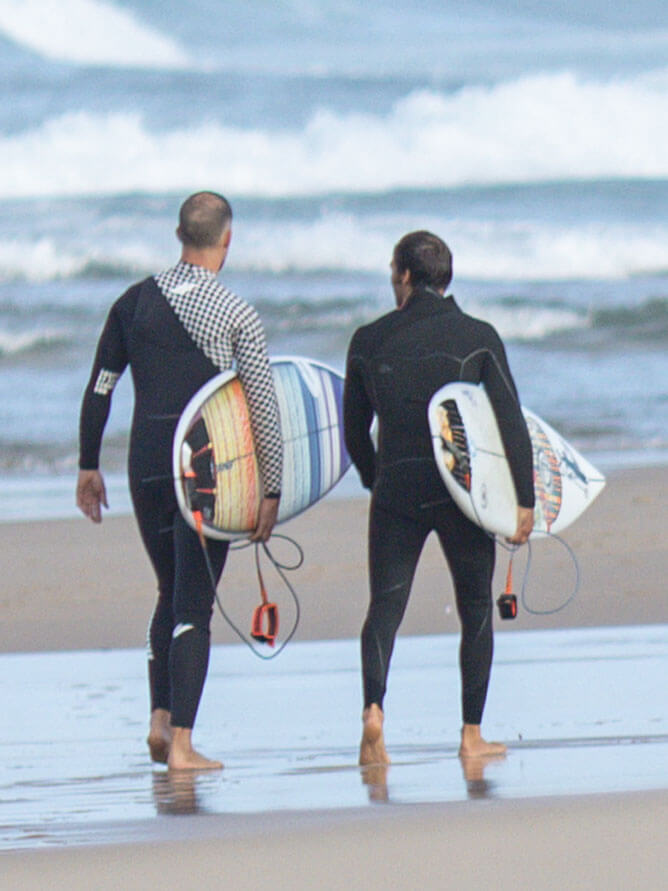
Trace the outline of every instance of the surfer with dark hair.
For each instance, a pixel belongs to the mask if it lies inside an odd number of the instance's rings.
[[[406,235],[396,244],[393,260],[399,273],[403,274],[406,270],[410,270],[412,288],[422,285],[433,288],[440,292],[444,292],[452,280],[452,255],[447,245],[439,238],[428,231],[420,230]]]
[[[158,579],[158,597],[148,631],[148,662],[151,709],[148,743],[152,759],[175,769],[212,769],[223,765],[200,754],[192,747],[192,731],[208,668],[211,617],[214,593],[200,541],[179,512],[172,477],[172,443],[176,424],[185,405],[206,381],[235,364],[248,402],[264,491],[253,541],[267,541],[276,522],[282,475],[282,443],[276,397],[261,321],[254,309],[220,284],[216,277],[226,260],[231,238],[231,209],[225,198],[213,192],[199,192],[189,197],[181,207],[177,235],[182,244],[181,260],[174,266],[129,288],[112,306],[99,341],[90,379],[83,398],[80,422],[80,468],[76,494],[78,507],[94,522],[99,523],[107,503],[104,481],[99,469],[100,448],[115,383],[129,364],[136,394],[130,441],[129,477],[132,500],[142,539]],[[222,574],[229,543],[211,540],[207,547],[216,582]]]
[[[364,702],[360,765],[389,764],[383,733],[383,704],[394,640],[404,614],[421,550],[430,531],[436,531],[454,582],[456,604],[462,628],[460,655],[463,723],[459,753],[464,761],[503,755],[506,746],[483,739],[481,725],[491,667],[493,646],[491,585],[495,558],[494,538],[464,516],[449,495],[435,464],[426,410],[433,393],[449,381],[483,382],[495,411],[510,463],[518,501],[517,529],[510,541],[517,544],[526,542],[533,526],[534,489],[531,443],[502,342],[493,327],[460,311],[452,296],[443,296],[452,278],[452,256],[446,244],[431,232],[417,231],[404,236],[395,247],[391,263],[391,280],[397,309],[354,332],[348,351],[344,401],[345,443],[365,487],[372,490],[368,539],[370,602],[361,637]],[[369,433],[374,416],[378,419],[378,451]]]

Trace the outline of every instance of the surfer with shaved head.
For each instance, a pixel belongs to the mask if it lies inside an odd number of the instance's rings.
[[[222,195],[206,191],[191,195],[181,206],[177,234],[182,247],[179,263],[130,287],[112,306],[99,341],[90,379],[83,398],[80,421],[80,466],[76,496],[79,509],[97,524],[107,503],[104,481],[99,469],[100,450],[114,386],[127,366],[131,368],[135,397],[129,452],[130,489],[141,536],[157,578],[158,597],[148,630],[148,667],[151,707],[148,743],[152,759],[175,769],[214,769],[223,765],[198,753],[192,746],[192,731],[207,672],[214,591],[198,536],[184,520],[178,508],[172,476],[172,445],[175,428],[182,410],[201,386],[216,374],[235,366],[248,401],[263,489],[254,541],[267,541],[276,522],[282,475],[282,444],[277,403],[262,325],[255,310],[216,280],[230,249],[232,214],[230,206]],[[207,546],[216,581],[221,576],[230,544],[214,539]]]
[[[494,327],[462,312],[452,296],[444,296],[452,277],[452,256],[445,242],[428,231],[407,233],[395,246],[391,263],[391,280],[397,309],[356,331],[348,349],[344,406],[346,445],[364,486],[372,491],[368,539],[370,602],[361,637],[364,704],[360,765],[388,765],[383,732],[383,704],[394,641],[404,613],[421,550],[429,533],[435,530],[452,576],[461,627],[460,664],[463,725],[459,752],[464,762],[502,755],[506,746],[485,741],[480,731],[491,668],[493,647],[491,586],[495,559],[495,538],[465,517],[449,495],[434,461],[427,411],[431,397],[442,385],[456,381],[483,383],[493,406],[509,459],[518,502],[517,529],[510,541],[519,544],[526,542],[533,526],[534,493],[532,447],[503,345]],[[378,449],[370,435],[374,416],[378,423]]]

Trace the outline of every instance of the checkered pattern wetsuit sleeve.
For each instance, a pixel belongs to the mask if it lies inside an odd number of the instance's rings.
[[[282,467],[282,443],[279,414],[272,374],[269,365],[264,332],[259,317],[253,308],[219,283],[213,274],[200,267],[182,262],[155,277],[160,289],[193,341],[221,371],[235,367],[244,388],[249,407],[259,465],[265,494],[280,494]]]

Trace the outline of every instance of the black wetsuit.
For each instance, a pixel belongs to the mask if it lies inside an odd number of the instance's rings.
[[[432,394],[446,383],[457,381],[483,383],[494,407],[521,506],[533,508],[534,498],[531,444],[501,340],[491,325],[462,313],[452,297],[445,298],[429,288],[418,288],[404,306],[357,330],[349,347],[344,401],[346,445],[365,486],[373,490],[369,522],[370,605],[362,634],[362,659],[365,708],[375,702],[382,707],[394,639],[404,613],[417,564],[426,536],[435,529],[452,573],[462,630],[461,657],[463,722],[480,725],[489,681],[493,647],[491,586],[495,555],[494,539],[467,519],[452,501],[435,464],[426,410]],[[370,430],[374,414],[378,419],[378,453],[374,448]]]
[[[131,287],[112,307],[99,342],[90,380],[83,399],[80,426],[80,468],[96,470],[114,384],[129,363],[136,395],[128,458],[130,490],[142,538],[157,577],[159,595],[149,628],[148,640],[151,707],[169,710],[173,726],[193,727],[208,665],[210,621],[214,594],[198,537],[182,518],[175,500],[172,465],[172,439],[180,413],[197,390],[215,374],[235,363],[249,402],[266,495],[280,495],[282,449],[277,407],[262,329],[254,310],[219,284],[211,272],[180,262],[177,266]],[[208,549],[216,579],[222,574],[229,543],[210,539]]]

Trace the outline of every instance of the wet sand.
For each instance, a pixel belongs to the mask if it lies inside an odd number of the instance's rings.
[[[456,805],[328,813],[288,814],[278,823],[271,814],[233,819],[217,818],[195,828],[190,818],[175,818],[170,844],[145,841],[129,846],[84,847],[3,856],[0,887],[34,889],[129,889],[197,887],[214,889],[226,887],[254,891],[268,887],[287,891],[320,888],[332,891],[403,889],[492,888],[496,889],[527,888],[560,891],[565,888],[614,889],[646,888],[655,891],[663,889],[668,862],[665,843],[668,797],[660,793],[543,799],[512,803],[468,803]]]
[[[458,701],[456,621],[449,582],[436,543],[428,542],[396,651],[388,701],[387,739],[393,764],[385,776],[367,776],[356,767],[360,699],[356,640],[365,610],[365,501],[327,501],[283,528],[305,547],[306,563],[293,577],[303,612],[295,640],[275,663],[259,663],[241,646],[216,646],[195,737],[204,751],[225,761],[225,771],[175,782],[163,768],[151,766],[144,749],[146,686],[141,648],[153,598],[153,580],[131,518],[107,518],[101,528],[76,520],[0,526],[3,627],[0,664],[8,730],[3,733],[0,888],[176,887],[187,881],[216,886],[298,888],[589,887],[593,888],[662,887],[666,872],[665,834],[668,827],[668,739],[665,679],[668,662],[668,609],[662,584],[668,575],[668,553],[662,528],[668,468],[615,473],[597,503],[563,536],[578,556],[580,593],[562,612],[537,618],[522,609],[515,623],[501,623],[485,725],[488,735],[509,742],[509,756],[467,776],[457,756]],[[564,548],[554,541],[535,544],[526,595],[529,606],[551,610],[572,593],[576,575]],[[249,551],[232,554],[221,591],[229,611],[245,630],[258,595]],[[214,643],[229,644],[234,637],[218,615],[214,620]],[[503,588],[507,559],[501,551],[497,589]],[[290,624],[289,602],[281,599],[283,622]],[[522,579],[522,555],[517,555],[514,578]],[[271,596],[286,596],[269,576]]]
[[[215,865],[251,889],[251,877],[275,875],[269,856],[277,861],[281,887],[311,887],[310,874],[320,877],[349,846],[354,853],[322,887],[355,887],[351,867],[360,868],[363,848],[383,869],[369,887],[383,887],[389,869],[406,871],[390,887],[412,888],[412,875],[431,880],[452,861],[456,874],[474,854],[484,875],[494,867],[489,859],[506,845],[505,861],[521,871],[570,839],[571,852],[534,887],[565,887],[566,877],[578,877],[582,887],[625,887],[584,882],[585,877],[611,875],[610,858],[619,857],[622,850],[605,848],[645,809],[642,836],[633,821],[627,827],[634,847],[634,869],[661,866],[664,846],[649,844],[665,821],[668,718],[662,708],[668,659],[668,625],[509,632],[499,637],[485,725],[490,735],[509,744],[507,758],[462,764],[458,756],[458,635],[400,638],[395,649],[391,688],[386,701],[388,746],[393,762],[387,770],[356,767],[359,714],[358,641],[295,642],[274,665],[256,662],[241,645],[214,647],[196,737],[203,750],[225,761],[224,771],[175,774],[150,763],[144,742],[146,693],[141,649],[0,655],[0,684],[6,719],[0,770],[2,884],[10,875],[25,874],[29,887],[52,885],[61,868],[64,888],[75,874],[89,886],[94,865],[131,861],[137,872],[115,871],[104,887],[145,887],[138,877],[157,869],[163,851],[169,863],[185,839],[205,858],[204,874]],[[199,861],[182,851],[166,882],[200,867]],[[239,851],[250,857],[251,872],[239,869]],[[434,848],[421,868],[426,844]],[[626,854],[619,875],[629,874]],[[263,852],[253,860],[252,846]]]

